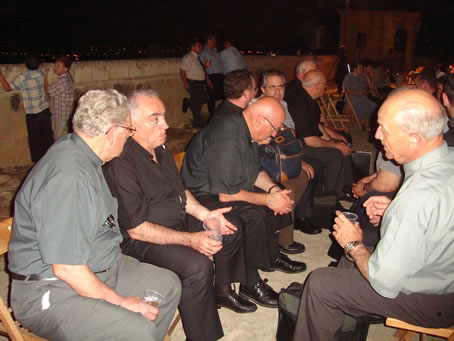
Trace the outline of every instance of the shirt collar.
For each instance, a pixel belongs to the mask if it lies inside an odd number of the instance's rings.
[[[70,137],[73,142],[77,145],[85,156],[87,156],[90,161],[95,167],[99,167],[103,165],[104,163],[98,156],[81,137],[75,132],[73,132]]]
[[[127,142],[126,142],[124,150],[129,151],[133,153],[139,153],[143,154],[145,158],[149,158],[155,162],[157,161],[153,159],[153,155],[139,144],[134,138],[128,138]],[[155,154],[157,159],[161,159],[161,156],[164,151],[166,145],[162,145],[155,148]]]
[[[440,147],[439,147],[410,162],[403,165],[406,178],[407,178],[421,169],[427,167],[427,165],[443,158],[449,153],[449,149],[445,141]]]
[[[192,50],[191,50],[190,54],[191,53],[196,57],[200,56],[195,52]]]

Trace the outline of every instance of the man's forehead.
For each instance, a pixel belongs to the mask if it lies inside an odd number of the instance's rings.
[[[280,75],[271,75],[267,77],[267,81],[268,85],[272,83],[274,85],[281,85],[285,83]]]

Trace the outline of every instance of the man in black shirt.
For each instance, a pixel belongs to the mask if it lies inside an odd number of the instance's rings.
[[[129,140],[120,157],[107,164],[103,170],[113,196],[118,199],[119,209],[119,223],[125,238],[121,245],[123,253],[152,264],[174,271],[182,282],[182,294],[179,307],[186,336],[192,340],[215,340],[222,337],[223,333],[216,307],[215,296],[213,290],[213,265],[207,256],[213,256],[216,265],[215,287],[218,304],[238,312],[251,312],[256,310],[256,305],[238,296],[230,287],[230,283],[244,281],[246,276],[243,243],[243,231],[235,226],[234,216],[228,220],[224,218],[223,213],[229,212],[231,208],[224,208],[211,211],[200,204],[184,186],[171,154],[165,147],[166,131],[168,127],[164,115],[166,109],[155,93],[150,90],[135,92],[129,99],[132,121],[137,129],[136,134]],[[203,231],[201,222],[213,214],[222,222],[223,242],[210,239],[206,231]]]
[[[290,191],[281,189],[279,185],[275,184],[264,171],[260,169],[257,144],[269,142],[271,136],[275,136],[284,121],[285,114],[281,104],[273,97],[265,97],[251,104],[241,113],[231,113],[212,123],[201,131],[193,140],[188,148],[183,162],[182,175],[186,185],[201,203],[212,209],[222,207],[231,206],[233,211],[225,213],[228,219],[232,214],[239,217],[245,232],[245,245],[247,280],[240,285],[240,295],[251,299],[259,304],[270,307],[277,307],[277,293],[260,278],[257,268],[271,271],[276,270],[292,273],[304,271],[306,267],[305,263],[291,261],[288,257],[279,252],[278,239],[278,230],[291,222],[290,212],[293,202],[289,197]]]
[[[294,121],[295,125],[296,136],[304,142],[303,150],[304,154],[318,160],[322,163],[323,175],[324,192],[337,194],[340,197],[344,195],[343,190],[344,186],[352,186],[353,181],[351,157],[350,158],[351,150],[344,136],[325,126],[320,121],[321,114],[317,99],[323,95],[326,89],[326,78],[320,71],[309,71],[305,75],[302,81],[297,78],[292,81],[287,85],[284,100],[287,102],[289,111]]]

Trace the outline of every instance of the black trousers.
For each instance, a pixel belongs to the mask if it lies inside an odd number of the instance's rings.
[[[193,116],[193,126],[202,125],[201,111],[202,105],[208,102],[209,98],[205,81],[200,81],[188,80],[190,89],[190,102],[189,106]]]
[[[208,76],[211,81],[213,85],[213,89],[209,89],[208,93],[209,93],[208,109],[211,118],[214,114],[216,109],[216,101],[219,100],[224,99],[223,82],[224,77],[222,73],[216,73],[214,74],[209,74]]]
[[[40,160],[40,159],[47,151],[54,142],[52,129],[51,126],[51,114],[49,108],[48,108],[37,114],[26,114],[26,123],[28,134],[28,139],[32,162],[36,162]]]
[[[313,147],[305,145],[303,147],[303,153],[307,156],[315,159],[321,162],[323,170],[322,182],[323,182],[325,193],[334,193],[341,196],[343,195],[343,186],[352,186],[353,181],[352,164],[351,156],[345,157],[344,156],[341,151],[335,148],[323,147]]]
[[[277,258],[280,254],[278,242],[279,237],[278,234],[279,229],[286,227],[292,222],[290,214],[282,216],[279,215],[275,216],[273,212],[264,206],[260,206],[241,201],[229,202],[220,202],[217,195],[201,195],[196,197],[201,204],[210,209],[215,209],[223,207],[232,207],[232,210],[224,215],[229,221],[236,222],[236,227],[244,229],[245,238],[244,242],[247,277],[248,282],[254,281],[260,279],[257,269],[268,269],[271,265],[271,261]]]
[[[159,245],[128,239],[121,244],[122,252],[143,262],[149,263],[175,272],[179,277],[182,283],[182,293],[179,308],[185,333],[190,340],[217,340],[223,336],[223,332],[216,306],[215,295],[213,288],[213,281],[214,273],[213,264],[209,258],[188,247],[179,245]],[[216,279],[217,284],[227,284],[244,281],[246,277],[245,263],[243,249],[243,233],[240,228],[234,235],[223,236],[223,249],[214,256]],[[201,222],[187,215],[186,225],[183,229],[190,232],[197,232],[202,230]]]
[[[451,327],[454,323],[454,293],[441,295],[416,293],[407,295],[401,293],[394,299],[385,298],[377,293],[357,269],[342,269],[329,267],[315,270],[307,278],[299,307],[296,325],[293,340],[297,341],[302,340],[307,341],[336,340],[336,333],[344,324],[344,313],[356,317],[367,314],[372,314],[387,317],[393,317],[407,322],[425,327]]]
[[[315,159],[308,156],[304,155],[303,160],[311,165],[314,170],[314,177],[309,180],[305,190],[301,198],[295,207],[294,213],[295,219],[301,218],[303,217],[308,218],[312,217],[313,213],[314,201],[314,195],[321,193],[322,189],[322,166],[321,162]]]

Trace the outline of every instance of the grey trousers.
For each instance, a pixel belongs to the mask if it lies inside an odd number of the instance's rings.
[[[152,322],[139,313],[133,312],[102,300],[87,298],[79,295],[62,280],[44,281],[21,281],[13,280],[11,292],[11,303],[15,316],[24,326],[34,333],[49,340],[163,340],[166,333],[172,321],[180,299],[181,285],[177,276],[169,271],[149,264],[141,263],[131,257],[122,255],[108,272],[97,274],[98,278],[122,296],[136,296],[143,297],[145,289],[154,289],[163,295],[164,299],[159,307],[160,313],[156,321]]]
[[[299,307],[297,321],[293,338],[294,341],[307,341],[336,340],[336,332],[343,326],[344,318],[344,313],[355,317],[367,314],[372,314],[400,319],[412,324],[428,327],[449,327],[454,325],[454,293],[441,295],[416,293],[407,295],[402,293],[393,299],[386,298],[380,295],[371,287],[369,282],[363,277],[357,269],[342,269],[329,267],[315,270],[307,278]]]

